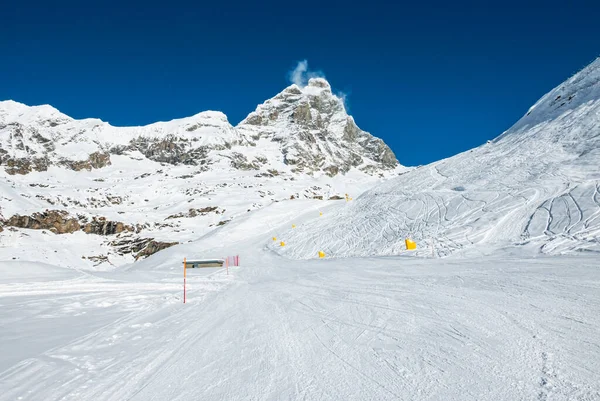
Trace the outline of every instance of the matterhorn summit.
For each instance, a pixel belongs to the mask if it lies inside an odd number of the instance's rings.
[[[368,173],[394,170],[398,167],[398,163],[392,151],[383,141],[360,129],[346,111],[342,99],[332,94],[330,85],[324,78],[311,78],[305,88],[293,84],[277,95],[262,104],[237,126],[240,131],[256,140],[265,139],[279,143],[286,164],[293,166],[294,171],[323,171],[330,175],[348,172],[352,167]]]

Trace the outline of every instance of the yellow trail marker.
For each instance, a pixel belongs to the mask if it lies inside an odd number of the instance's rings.
[[[417,246],[415,242],[409,239],[405,239],[405,243],[407,251],[408,250],[413,250],[417,248]]]
[[[281,247],[284,247],[285,246],[285,242],[281,241],[280,244]]]
[[[296,228],[296,225],[294,224],[292,224],[292,228]]]
[[[319,212],[321,213],[318,215],[322,216],[323,214],[323,212]]]
[[[325,253],[323,251],[319,251],[318,254],[319,258],[323,258],[325,257]]]
[[[276,237],[272,237],[272,240],[275,241],[278,239]]]

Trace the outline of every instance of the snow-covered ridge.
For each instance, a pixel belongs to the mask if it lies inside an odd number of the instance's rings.
[[[502,247],[520,245],[531,248],[532,252],[555,253],[582,251],[600,251],[600,58],[540,99],[529,113],[497,139],[474,149],[444,160],[414,169],[399,177],[380,184],[364,194],[338,213],[310,223],[300,231],[291,230],[286,236],[291,245],[277,251],[295,258],[314,258],[318,249],[335,256],[393,255],[405,252],[404,238],[413,238],[419,243],[417,253],[424,256],[452,254],[458,252],[484,252]]]
[[[552,120],[569,111],[575,109],[584,104],[591,101],[593,102],[598,100],[598,85],[600,85],[600,57],[545,95],[541,98],[528,110],[527,114],[516,123],[511,129],[514,132],[526,127],[532,127],[545,121]],[[496,139],[499,140],[502,136]]]
[[[235,159],[230,165],[234,168],[248,168],[256,170],[262,169],[249,158],[258,154],[265,171],[282,164],[295,172],[324,172],[329,175],[347,173],[352,167],[371,175],[395,171],[399,165],[393,153],[384,142],[359,129],[344,109],[342,100],[333,95],[328,81],[314,78],[302,89],[294,84],[260,106],[235,128],[223,113],[216,111],[202,112],[190,117],[135,127],[116,127],[97,119],[74,120],[48,105],[30,107],[13,101],[0,101],[0,166],[5,166],[9,174],[24,174],[34,171],[45,171],[51,164],[66,167],[85,165],[86,169],[102,167],[110,163],[110,155],[139,151],[146,158],[163,163],[200,165],[204,167]],[[104,155],[105,163],[88,162],[91,154],[97,160],[96,154]]]

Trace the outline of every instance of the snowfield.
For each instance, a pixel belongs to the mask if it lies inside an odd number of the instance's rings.
[[[181,400],[188,399],[219,400],[319,399],[324,400],[430,400],[600,399],[600,268],[597,256],[524,257],[514,247],[487,257],[451,257],[442,259],[402,257],[331,259],[302,261],[286,259],[269,250],[271,241],[293,223],[300,227],[320,218],[315,201],[277,203],[225,226],[199,241],[170,248],[130,267],[109,272],[87,272],[36,263],[1,262],[0,291],[0,400]],[[182,257],[222,256],[239,253],[242,266],[225,269],[197,269],[188,271],[188,303],[182,304]],[[348,206],[338,202],[325,211],[325,216]]]
[[[311,79],[305,89],[293,85],[261,105],[235,128],[222,113],[212,112],[143,127],[117,128],[97,120],[74,120],[48,106],[30,107],[12,102],[0,102],[0,401],[7,400],[562,400],[600,400],[600,58],[539,100],[522,119],[498,138],[472,150],[426,166],[403,168],[384,142],[359,129],[324,79]],[[183,259],[218,258],[240,255],[240,267],[188,269],[188,302],[183,304]],[[417,250],[406,251],[404,240],[415,239]]]

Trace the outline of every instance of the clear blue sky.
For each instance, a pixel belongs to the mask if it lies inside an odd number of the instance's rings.
[[[0,100],[11,99],[28,104],[50,104],[74,118],[97,117],[116,125],[137,125],[192,115],[203,110],[222,110],[235,125],[259,104],[288,86],[287,73],[299,60],[308,59],[310,69],[323,71],[335,90],[348,93],[350,112],[360,127],[387,141],[403,165],[420,165],[467,150],[497,136],[519,119],[538,98],[600,55],[600,1],[417,1],[413,2],[371,1],[362,2],[286,1],[139,2],[95,1],[32,1],[5,2],[0,12]]]

